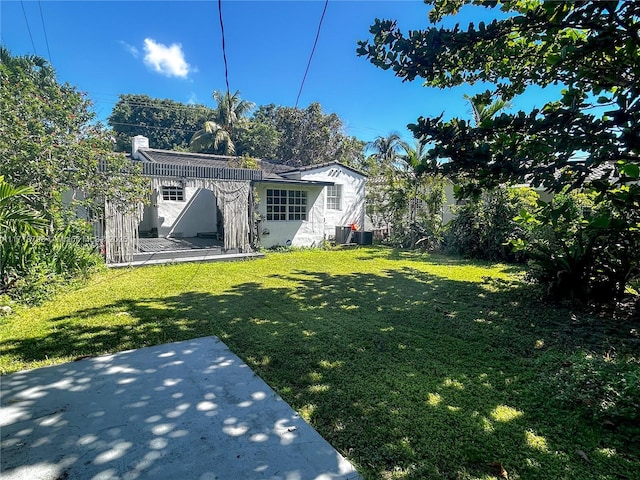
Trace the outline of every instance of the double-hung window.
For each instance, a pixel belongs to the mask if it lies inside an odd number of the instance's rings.
[[[327,209],[334,210],[342,210],[341,193],[342,195],[342,185],[338,184],[334,185],[327,186]]]
[[[270,220],[284,221],[289,220],[307,220],[307,192],[301,190],[267,189],[266,204],[267,211],[265,219]]]

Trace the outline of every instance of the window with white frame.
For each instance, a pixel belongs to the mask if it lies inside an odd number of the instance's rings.
[[[162,199],[166,201],[184,201],[184,188],[181,186],[170,186],[162,185]]]
[[[266,202],[266,219],[279,221],[292,220],[307,220],[307,192],[300,190],[272,189],[267,189]]]
[[[342,210],[342,204],[341,200],[342,194],[342,185],[337,184],[333,185],[327,186],[327,209],[336,210]]]

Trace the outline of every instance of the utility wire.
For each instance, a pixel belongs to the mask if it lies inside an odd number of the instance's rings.
[[[20,1],[28,32],[31,42],[33,50],[35,55],[37,55],[37,53],[33,39],[25,9],[23,0]]]
[[[45,25],[43,11],[42,12],[41,2],[42,1],[38,0],[38,5],[39,7],[42,26],[44,33],[45,40],[50,64],[53,64],[49,46],[48,37]]]
[[[226,53],[225,35],[222,11],[222,0],[218,0],[219,18],[220,26],[221,30],[222,46],[223,56],[225,72],[225,77],[227,98],[228,110],[228,118],[231,119],[231,103],[229,82],[228,73],[228,65]]]
[[[325,15],[329,1],[330,0],[325,0],[325,4],[319,23],[314,43],[304,75],[301,84],[296,100],[295,104],[295,108],[299,107],[298,106],[299,99],[301,95],[307,76],[311,63],[318,41],[322,25]]]

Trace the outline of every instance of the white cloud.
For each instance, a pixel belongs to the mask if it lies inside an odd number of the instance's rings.
[[[157,43],[152,39],[146,38],[144,41],[144,48],[145,54],[144,59],[144,63],[155,71],[169,77],[177,77],[186,78],[191,70],[190,65],[186,63],[181,45],[176,43],[172,44],[168,47],[162,43]]]
[[[135,46],[131,45],[124,41],[120,41],[119,43],[125,48],[125,50],[129,52],[134,58],[138,58],[139,54],[138,50]]]

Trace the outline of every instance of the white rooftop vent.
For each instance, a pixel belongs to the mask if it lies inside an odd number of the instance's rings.
[[[149,148],[149,139],[142,135],[137,135],[132,138],[132,158],[140,161],[140,157],[137,151],[142,148],[146,149]]]

